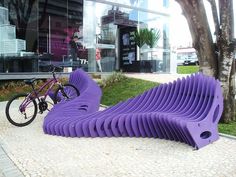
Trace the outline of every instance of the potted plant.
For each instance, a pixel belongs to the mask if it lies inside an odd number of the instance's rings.
[[[153,29],[153,28],[149,30],[148,31],[146,35],[146,39],[145,41],[147,45],[151,48],[152,48],[156,47],[157,43],[159,40],[161,36],[160,31],[161,30]]]
[[[134,40],[137,46],[138,46],[137,51],[137,52],[139,55],[140,58],[142,56],[141,49],[146,43],[147,33],[148,35],[148,29],[146,28],[143,29],[140,29],[135,31],[134,38]]]
[[[156,47],[159,40],[161,36],[160,31],[160,30],[155,29],[152,29],[148,30],[148,32],[146,38],[146,44],[150,47],[151,51],[151,60],[153,57],[153,48],[154,48]]]
[[[148,34],[148,29],[146,28],[142,29],[138,29],[140,30],[135,31],[134,40],[137,46],[140,48],[146,43],[146,39]]]
[[[153,48],[155,48],[156,47],[159,40],[161,36],[160,30],[155,29],[151,28],[153,29],[143,28],[145,29],[140,29],[135,32],[134,38],[136,45],[140,48],[142,48],[144,45],[145,44],[150,47],[151,51],[151,59],[152,57]]]

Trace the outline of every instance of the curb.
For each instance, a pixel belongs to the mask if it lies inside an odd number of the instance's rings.
[[[101,104],[100,103],[100,107],[106,108],[110,107],[102,104]]]
[[[14,163],[9,157],[4,150],[1,145],[0,143],[0,177],[24,177],[23,173],[22,173]]]
[[[222,133],[220,133],[218,134],[222,137],[229,138],[229,139],[236,140],[236,136],[226,134]]]

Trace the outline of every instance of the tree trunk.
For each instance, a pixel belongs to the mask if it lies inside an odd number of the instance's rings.
[[[235,71],[234,50],[234,45],[233,36],[234,38],[233,30],[234,32],[233,25],[233,4],[232,0],[225,0],[223,1],[219,1],[220,17],[220,21],[221,27],[217,43],[219,50],[219,79],[221,82],[223,91],[224,99],[224,108],[223,117],[222,121],[227,123],[231,121],[231,120],[235,120],[234,114],[235,110],[235,102],[234,104],[235,98]]]
[[[9,20],[12,22],[10,23],[16,25],[17,29],[17,37],[22,38],[20,39],[25,39],[26,33],[26,32],[31,15],[33,8],[34,3],[35,5],[36,0],[25,0],[21,1],[15,0],[17,1],[9,0],[8,3],[9,16]]]
[[[234,54],[233,29],[233,5],[232,0],[225,0],[219,1],[220,13],[220,24],[216,17],[214,17],[215,28],[216,32],[216,45],[213,41],[208,22],[203,2],[203,0],[176,0],[180,5],[183,11],[183,15],[186,17],[192,37],[193,41],[193,46],[196,50],[199,61],[200,71],[207,75],[215,77],[221,81],[222,89],[224,97],[224,111],[221,120],[223,122],[230,122],[231,120],[235,120],[234,115],[235,78],[234,77],[235,70],[234,61]],[[216,14],[217,10],[214,0],[208,0],[211,5],[213,10],[213,14]]]
[[[23,22],[18,22],[17,31],[16,30],[17,33],[16,34],[18,38],[25,40],[26,38],[27,28],[28,24]]]
[[[183,15],[186,17],[189,27],[193,41],[193,46],[196,50],[197,55],[199,60],[200,71],[207,75],[212,76],[217,76],[217,63],[215,60],[215,48],[214,46],[212,37],[207,19],[206,13],[204,7],[203,1],[201,0],[176,0],[181,6],[183,11]]]

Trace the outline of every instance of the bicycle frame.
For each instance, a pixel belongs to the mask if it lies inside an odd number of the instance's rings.
[[[20,108],[19,108],[21,112],[24,112],[26,107],[27,107],[32,100],[38,99],[39,103],[40,101],[40,94],[45,87],[49,85],[50,85],[49,87],[43,96],[44,101],[45,100],[49,94],[49,93],[52,89],[52,87],[56,84],[60,86],[58,87],[61,87],[61,83],[59,81],[57,77],[56,79],[54,72],[53,73],[53,78],[49,80],[45,83],[37,90],[35,89],[33,85],[32,86],[33,91],[30,93],[28,95],[24,100],[20,106]]]

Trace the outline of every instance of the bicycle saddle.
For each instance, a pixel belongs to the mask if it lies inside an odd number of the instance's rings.
[[[25,84],[31,85],[36,79],[37,78],[34,78],[30,79],[24,80]]]

